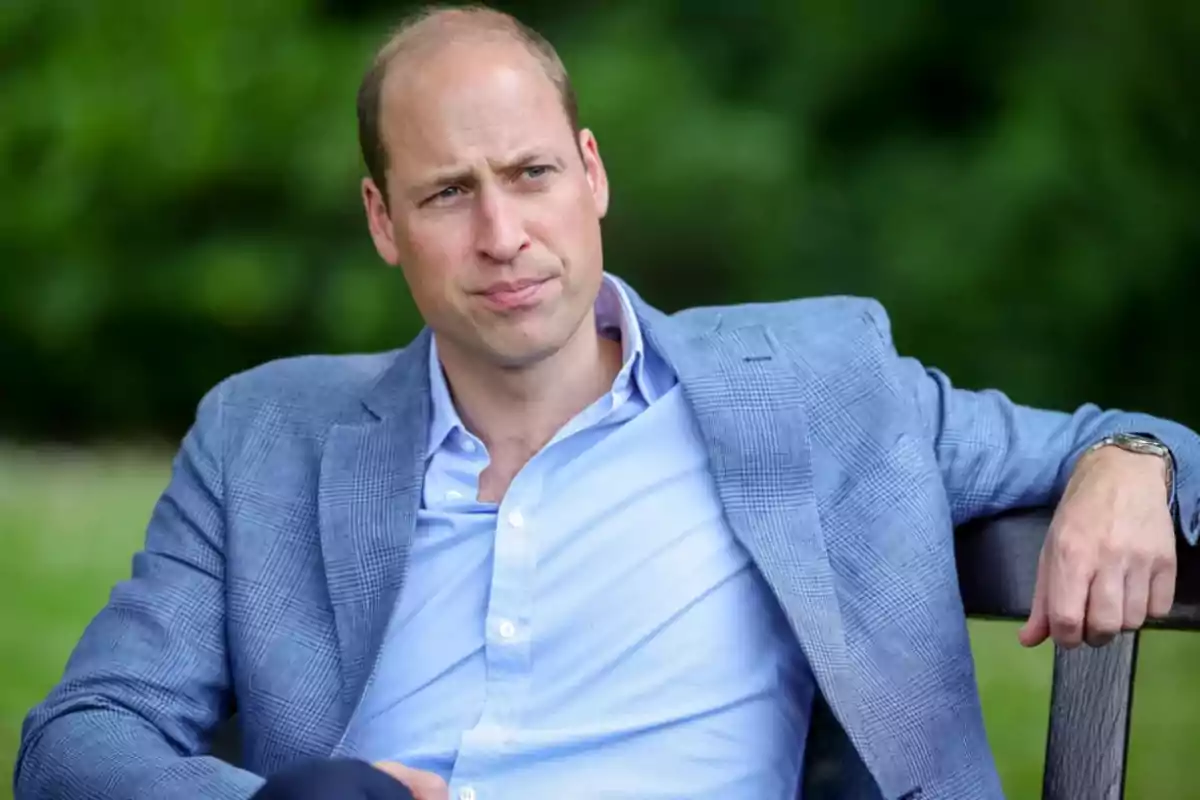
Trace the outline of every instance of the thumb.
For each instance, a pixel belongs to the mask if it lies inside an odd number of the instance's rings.
[[[374,767],[390,775],[404,785],[412,794],[415,800],[449,800],[449,791],[446,782],[437,774],[426,771],[413,769],[396,762],[381,761],[373,763]]]
[[[1048,638],[1050,632],[1048,615],[1046,605],[1047,592],[1045,575],[1046,571],[1043,566],[1043,558],[1039,558],[1037,578],[1029,617],[1018,633],[1019,642],[1026,647],[1033,647],[1039,645]]]

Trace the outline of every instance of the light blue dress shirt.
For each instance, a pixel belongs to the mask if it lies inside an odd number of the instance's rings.
[[[370,760],[393,760],[444,776],[457,800],[539,800],[543,798],[654,798],[790,800],[797,795],[814,684],[796,639],[771,592],[726,523],[691,412],[670,368],[643,341],[636,317],[620,283],[606,277],[596,310],[601,333],[620,338],[625,359],[610,391],[565,426],[516,476],[500,504],[477,502],[478,477],[489,461],[484,444],[464,427],[454,407],[433,346],[430,357],[433,408],[423,497],[407,578],[371,683],[347,730],[343,751]]]

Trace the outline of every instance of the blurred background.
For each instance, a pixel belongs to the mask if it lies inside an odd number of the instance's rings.
[[[500,3],[555,41],[579,92],[583,122],[596,131],[614,190],[606,234],[606,264],[663,309],[831,293],[871,294],[889,307],[900,350],[944,369],[965,388],[1000,387],[1020,402],[1066,409],[1087,401],[1165,415],[1200,428],[1200,373],[1193,326],[1200,276],[1200,4],[1187,0],[1070,2],[1062,0],[855,2],[839,0],[651,0],[599,3]],[[377,260],[362,221],[354,108],[356,84],[391,23],[413,4],[381,0],[3,0],[0,10],[0,529],[7,557],[0,562],[0,763],[10,775],[23,714],[55,683],[70,647],[128,565],[200,395],[221,378],[266,360],[301,353],[390,349],[406,342],[421,326],[399,274]],[[1178,633],[1144,636],[1131,753],[1130,798],[1200,798],[1193,762],[1200,730],[1200,643]],[[1038,797],[1052,653],[1019,648],[1014,625],[979,622],[972,629],[989,730],[1010,797]]]

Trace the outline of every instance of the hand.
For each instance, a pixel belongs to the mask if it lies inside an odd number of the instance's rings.
[[[412,793],[414,800],[449,800],[449,792],[447,784],[438,774],[410,768],[396,762],[382,761],[373,763],[374,767],[388,774],[400,782]]]
[[[1038,573],[1030,617],[1019,632],[1019,641],[1028,648],[1039,644],[1049,637],[1065,648],[1075,648],[1083,641],[1098,647],[1111,641],[1119,631],[1140,629],[1147,616],[1165,616],[1173,604],[1176,570],[1174,527],[1169,510],[1165,466],[1158,456],[1133,453],[1110,446],[1088,453],[1080,459],[1056,511],[1039,558]]]

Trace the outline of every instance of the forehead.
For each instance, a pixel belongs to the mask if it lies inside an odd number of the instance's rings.
[[[557,88],[536,58],[517,43],[502,41],[463,41],[446,44],[430,55],[400,56],[387,73],[381,91],[380,126],[392,173],[400,177],[469,164],[477,160],[501,158],[512,151],[535,149],[561,149],[574,147],[574,137]]]

